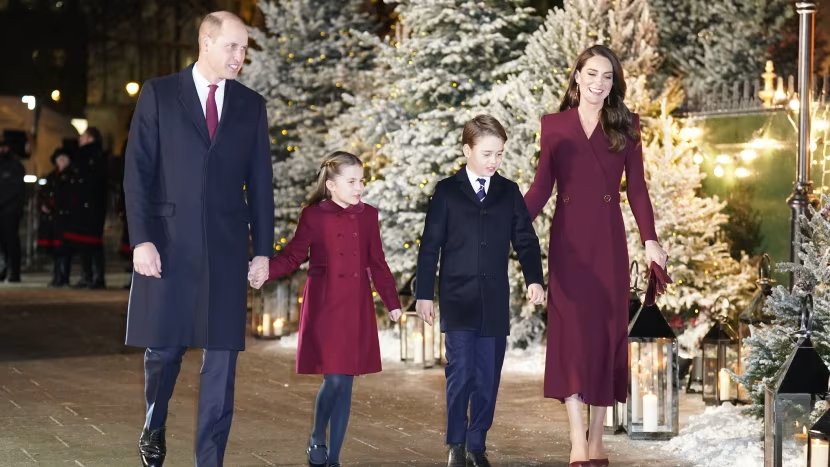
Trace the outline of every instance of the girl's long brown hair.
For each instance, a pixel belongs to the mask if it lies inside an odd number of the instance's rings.
[[[610,48],[599,44],[590,47],[582,52],[578,57],[571,73],[567,90],[560,106],[560,112],[579,106],[580,94],[578,85],[576,81],[576,73],[581,71],[588,60],[595,56],[601,56],[607,58],[612,65],[613,77],[612,89],[603,104],[599,117],[599,122],[604,133],[610,142],[610,150],[614,152],[620,152],[624,149],[629,138],[637,144],[640,140],[640,135],[633,127],[632,114],[624,103],[624,98],[626,91],[626,85],[620,60]]]
[[[357,166],[362,167],[362,161],[356,156],[350,153],[342,151],[335,151],[327,156],[321,164],[318,174],[316,187],[314,191],[308,199],[308,205],[314,205],[331,198],[331,195],[326,186],[326,181],[332,180],[341,173],[343,168],[351,166]]]

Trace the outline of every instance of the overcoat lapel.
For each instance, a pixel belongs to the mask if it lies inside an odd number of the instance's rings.
[[[193,123],[207,145],[210,145],[210,139],[207,127],[206,119],[200,102],[192,74],[192,70],[193,64],[185,69],[179,72],[179,102]],[[227,99],[227,89],[225,98]]]

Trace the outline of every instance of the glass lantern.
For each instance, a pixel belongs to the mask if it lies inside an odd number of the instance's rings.
[[[287,323],[292,307],[296,307],[296,298],[292,292],[292,280],[290,276],[280,279],[267,282],[258,290],[254,289],[252,295],[251,332],[254,337],[264,339],[277,339],[289,333]]]
[[[445,354],[444,345],[444,337],[440,330],[440,315],[437,300],[435,303],[435,315],[432,327],[427,324],[416,314],[416,300],[413,293],[415,282],[414,278],[410,284],[399,291],[399,295],[405,308],[398,325],[400,337],[401,361],[425,368],[431,368],[438,364],[442,363]]]
[[[830,410],[826,410],[816,423],[813,425],[808,433],[807,443],[805,447],[806,451],[806,463],[802,465],[809,467],[830,467]]]
[[[739,343],[737,335],[733,329],[725,322],[716,322],[707,334],[702,338],[703,380],[703,401],[708,405],[717,405],[726,401],[736,404],[738,397],[738,384],[730,377],[730,371],[739,375]]]
[[[812,324],[812,296],[807,295],[802,306],[802,329],[797,333],[798,339],[794,350],[770,383],[765,386],[764,427],[764,467],[783,467],[785,461],[790,461],[795,456],[802,457],[805,463],[809,447],[807,443],[808,434],[805,428],[808,424],[818,399],[826,397],[830,380],[830,372],[815,349],[811,340]]]
[[[621,433],[625,430],[624,415],[625,407],[624,403],[615,402],[611,407],[607,407],[605,417],[603,423],[603,430],[604,434],[614,435]],[[592,413],[591,406],[586,404],[587,410],[586,408],[587,423],[590,424]]]
[[[642,307],[629,325],[629,368],[628,401],[626,405],[625,423],[627,434],[631,439],[644,440],[668,440],[678,434],[679,426],[679,407],[678,403],[679,387],[678,347],[676,335],[656,305]]]

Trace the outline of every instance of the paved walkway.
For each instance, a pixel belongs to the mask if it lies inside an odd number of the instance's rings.
[[[137,466],[136,445],[143,419],[142,351],[123,346],[127,293],[123,290],[95,291],[54,290],[37,287],[36,277],[21,286],[0,285],[0,389],[0,466],[53,466],[108,467]],[[356,379],[352,417],[342,457],[344,465],[375,466],[441,466],[445,461],[443,441],[443,370],[417,371],[392,363],[380,374]],[[313,403],[321,378],[293,374],[294,351],[251,339],[239,362],[234,422],[226,456],[226,466],[302,466],[311,423]],[[567,467],[568,439],[565,407],[541,397],[541,377],[504,375],[494,425],[487,443],[495,466]],[[200,353],[192,350],[185,357],[176,391],[170,406],[167,467],[191,466]],[[623,435],[606,437],[614,467],[691,467],[685,463],[667,457],[656,442],[632,442]],[[686,410],[700,411],[700,403],[683,401]]]

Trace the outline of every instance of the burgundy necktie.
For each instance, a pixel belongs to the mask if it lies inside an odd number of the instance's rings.
[[[208,86],[210,90],[206,102],[206,121],[209,134],[211,141],[213,140],[216,129],[218,125],[218,114],[215,96],[218,85],[212,84]]]

